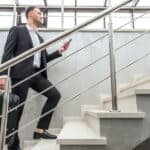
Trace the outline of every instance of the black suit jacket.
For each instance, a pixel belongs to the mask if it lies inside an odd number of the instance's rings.
[[[4,49],[4,52],[2,58],[2,63],[3,63],[11,59],[12,58],[17,56],[21,54],[31,48],[33,48],[33,44],[29,33],[27,28],[25,26],[21,27],[17,27],[15,26],[10,29],[6,42]],[[20,79],[26,78],[32,74],[33,74],[33,60],[34,56],[28,58],[11,68],[11,70],[10,74],[11,78]],[[61,56],[61,55],[58,50],[50,54],[48,54],[46,50],[45,50],[41,52],[41,67],[40,69],[44,68],[47,66],[47,62],[48,62],[56,58]],[[47,71],[43,71],[42,74],[46,79],[47,77]],[[38,34],[37,34],[41,43],[43,42],[43,38]],[[1,74],[6,74],[7,71],[6,71]]]

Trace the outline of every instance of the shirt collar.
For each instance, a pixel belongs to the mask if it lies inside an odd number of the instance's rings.
[[[26,24],[27,29],[30,31],[38,32],[37,31],[37,29],[35,29],[30,26],[28,25],[30,24]]]

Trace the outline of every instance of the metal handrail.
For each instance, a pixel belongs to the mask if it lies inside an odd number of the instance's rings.
[[[13,85],[12,84],[12,88],[14,88],[23,83],[29,79],[39,74],[44,71],[48,68],[51,67],[52,67],[57,64],[63,61],[69,57],[79,52],[83,49],[94,43],[107,36],[109,34],[105,34],[105,35],[95,40],[83,47],[67,56],[62,59],[51,65],[48,65],[47,68],[46,68],[43,69],[37,72],[21,81]],[[97,59],[86,66],[75,72],[71,74],[62,80],[53,85],[50,89],[53,88],[53,87],[58,85],[71,77],[77,74],[86,69],[95,63],[96,63],[101,60],[107,57],[108,55],[109,57],[109,53],[108,53],[103,56]],[[148,30],[137,36],[132,39],[124,44],[122,44],[122,45],[118,47],[114,50],[115,52],[126,46],[136,40],[140,38],[146,34],[150,32],[149,30]],[[17,108],[18,108],[31,100],[35,97],[37,96],[34,96],[30,98],[29,99],[27,102],[24,102],[20,104],[12,109],[9,110],[9,112],[10,112],[16,109]],[[118,27],[117,29],[114,31],[117,31]],[[127,23],[126,24],[127,26]]]
[[[115,50],[119,49],[121,48],[118,48]],[[125,45],[127,45],[126,43]],[[145,56],[147,56],[146,54]],[[139,18],[139,17],[138,16],[138,18]],[[144,34],[145,34],[145,33],[144,32]],[[131,39],[131,41],[132,41],[132,40]],[[123,46],[124,46],[124,45],[123,44]],[[122,46],[121,45],[121,47],[122,47]]]
[[[108,36],[108,33],[106,33],[106,34],[89,43],[83,47],[76,51],[68,55],[62,59],[51,65],[48,65],[47,68],[41,69],[43,70],[41,70],[36,73],[35,73],[32,75],[26,78],[18,83],[17,83],[11,87],[13,88],[21,84],[31,78],[35,76],[43,71],[44,71],[48,68],[51,67],[52,67],[61,62],[65,60],[75,54],[79,52],[83,49],[91,45],[104,38]],[[145,31],[141,34],[131,40],[117,48],[114,50],[116,51],[130,43],[146,34],[150,32],[150,30],[147,30]],[[114,32],[118,31],[125,26],[131,23],[133,21],[130,21],[126,23],[115,29],[114,28]],[[146,12],[139,16],[135,18],[134,17],[134,21],[138,19],[139,19],[145,15],[150,12],[150,11],[146,11]],[[110,54],[105,54],[107,55],[102,56],[100,60],[104,58]]]
[[[5,146],[5,141],[7,129],[7,122],[8,116],[7,118],[9,103],[9,92],[11,91],[9,91],[11,84],[10,86],[10,81],[8,76],[7,78],[6,79],[5,94],[4,92],[3,97],[2,112],[1,125],[0,136],[1,134],[0,143],[0,149],[3,150],[4,144]],[[10,70],[10,68],[8,68],[8,74],[9,76]]]
[[[149,56],[149,54],[144,55],[142,58],[146,58],[144,57]],[[126,68],[130,65],[128,65],[125,67],[121,69],[123,70],[125,68]],[[139,60],[135,61],[136,62],[142,59],[137,59]],[[43,117],[42,115],[41,117]],[[131,62],[131,64],[132,64],[132,63]],[[49,111],[49,113],[50,113],[50,112]],[[46,113],[46,115],[47,115],[47,114]],[[37,119],[38,119],[38,118],[37,117]],[[9,136],[9,135],[8,134],[8,136]]]
[[[130,21],[124,24],[125,24],[117,28],[117,29],[114,29],[114,31],[117,31],[124,27],[125,26],[132,22],[132,21]],[[138,17],[134,18],[134,21],[142,17],[145,15],[150,12],[150,11],[146,11],[146,12],[139,16]],[[109,34],[106,34],[105,35],[95,40],[95,42],[105,37]],[[0,65],[0,73],[1,71],[6,70],[3,67],[5,67],[5,66]],[[65,57],[65,59],[63,59],[64,60],[67,59],[69,57],[74,54],[74,53],[73,53],[66,57]],[[54,64],[55,65],[63,60],[59,61]],[[94,43],[94,41],[90,43]],[[87,46],[90,45],[89,43]],[[3,63],[3,65],[6,63]],[[77,53],[75,52],[75,53]],[[9,63],[9,64],[11,64]],[[1,69],[3,69],[1,70]],[[146,32],[147,32],[147,31]],[[82,49],[83,49],[83,48]],[[12,59],[11,59],[12,60]],[[52,65],[53,66],[53,65]],[[2,67],[1,66],[2,66]]]
[[[63,61],[72,56],[76,54],[77,53],[79,53],[82,49],[86,49],[85,48],[90,46],[90,45],[94,44],[100,40],[101,40],[109,35],[108,34],[108,33],[105,34],[102,36],[89,43],[81,48],[70,54],[64,57],[62,57],[64,58],[56,62],[51,65],[51,64],[47,66],[48,67],[41,70],[26,78],[18,83],[17,83],[14,85],[12,85],[12,89],[13,88],[21,84],[31,78],[42,72],[46,70],[47,68],[52,67],[58,64],[59,63],[63,62]],[[146,34],[150,32],[150,30],[147,30],[145,31],[141,34],[131,40],[117,48],[114,50],[116,51],[120,49],[130,43],[141,37]],[[114,28],[114,32],[118,31],[122,28],[131,23],[133,21],[130,21],[126,23],[115,29]],[[139,16],[134,19],[134,20],[138,20],[139,19],[145,15],[150,12],[150,11],[146,11],[146,12]],[[109,55],[110,54],[107,54],[103,56],[100,58],[102,59]]]
[[[54,108],[49,111],[48,111],[42,115],[34,119],[28,123],[23,126],[19,129],[13,132],[6,137],[7,138],[16,133],[23,130],[25,128],[29,126],[39,119],[45,116],[54,111],[55,111],[63,106],[67,103],[73,100],[79,96],[86,92],[94,87],[98,86],[99,84],[104,82],[106,80],[110,78],[110,76],[108,76],[103,79],[90,86],[85,89],[84,89],[81,91],[77,93],[76,93],[72,96],[68,98],[67,97],[67,101],[66,99],[62,104],[59,104]],[[37,95],[41,95],[42,91],[40,94],[38,93]],[[48,91],[51,87],[48,87],[50,88],[47,88]],[[45,89],[44,93],[46,91]]]
[[[38,72],[34,74],[29,77],[27,77],[27,78],[12,86],[12,88],[13,88],[19,85],[20,84],[21,84],[30,78],[33,77],[38,74],[50,67],[51,67],[63,61],[69,57],[75,54],[76,53],[77,53],[83,49],[89,46],[90,45],[91,45],[100,40],[106,37],[108,34],[106,34],[102,36],[95,40],[83,47],[67,56],[53,64],[48,66],[49,67],[45,68]],[[97,60],[92,63],[89,64],[89,65],[85,67],[76,72],[69,76],[72,76],[85,69],[86,69],[86,67],[88,68],[88,66],[89,66],[95,62],[96,64],[96,62],[101,60],[105,58],[105,57],[109,55],[110,54],[107,54],[101,57]],[[128,44],[133,41],[142,36],[148,32],[150,31],[147,31],[145,32],[140,36],[138,36],[125,44],[120,47],[119,47],[114,51],[116,51]],[[118,31],[119,30],[125,26],[132,22],[133,21],[130,21],[121,26],[116,29],[114,29],[114,31]],[[135,20],[139,19],[140,18],[149,12],[150,11],[146,11],[145,13],[135,18]],[[54,85],[56,85],[60,84],[58,83],[56,84]],[[60,81],[61,82],[64,80]],[[68,76],[67,78],[69,78]]]
[[[31,100],[35,98],[48,90],[49,90],[65,81],[75,75],[88,68],[94,64],[100,61],[101,60],[102,60],[108,56],[109,56],[109,53],[107,53],[107,54],[97,59],[86,66],[81,68],[81,69],[75,72],[74,72],[65,78],[60,81],[56,83],[52,86],[51,86],[44,90],[42,92],[35,95],[29,98],[28,101],[23,102],[15,107],[9,110],[9,112],[11,112],[16,109],[20,107],[26,103],[31,102]],[[150,31],[146,31],[148,32],[144,32],[144,33],[137,36],[131,40],[124,44],[118,47],[114,50],[115,52],[126,46],[136,40],[140,38],[147,33],[149,33]],[[46,68],[42,69],[44,70],[39,71],[36,73],[32,75],[32,77],[40,73],[48,68],[58,63],[57,61],[55,64],[51,65],[50,65]],[[12,85],[12,88],[17,87],[21,82],[21,84],[30,78],[26,78],[28,79],[25,79],[14,85]],[[147,56],[149,56],[149,53],[143,56],[142,55],[142,59]],[[134,64],[136,62],[137,62],[141,60],[141,58],[137,60],[134,60],[136,61],[132,63]],[[127,66],[123,67],[125,69],[129,66],[131,65],[129,63]],[[117,71],[118,72],[122,71],[124,69]]]
[[[145,58],[145,57],[150,55],[150,53],[146,54],[137,60],[136,60],[130,64],[124,67],[120,70],[119,71],[119,72],[124,69],[133,64],[144,58]],[[46,115],[48,114],[44,114],[43,116],[40,117],[43,117],[45,115]],[[27,125],[27,126],[30,125],[31,122]],[[7,137],[11,136],[12,135],[8,135]],[[124,46],[128,44],[124,44],[123,47]],[[119,50],[119,48],[115,49],[118,50]],[[38,119],[40,118],[36,118],[36,120]],[[77,96],[81,95],[79,94],[80,95],[75,95]],[[122,47],[122,46],[120,47],[121,49]],[[107,76],[106,79],[108,79]],[[73,100],[75,98],[74,96]],[[26,126],[23,127],[24,129],[25,127]],[[49,113],[51,112],[46,112]],[[132,39],[131,41],[133,41]],[[51,111],[53,111],[52,109]],[[33,121],[35,121],[34,119]],[[143,34],[142,33],[142,35],[143,35]],[[136,37],[136,39],[137,39],[137,38]],[[130,42],[129,41],[129,43],[130,43]],[[92,87],[93,87],[93,86],[92,85]],[[51,87],[50,86],[50,88],[51,88]],[[81,94],[82,94],[82,93],[81,92]],[[59,105],[59,107],[60,107],[60,106]],[[55,110],[56,110],[56,109],[55,108]],[[20,131],[20,130],[19,129],[19,131]],[[17,132],[18,132],[18,131],[17,130]],[[15,133],[16,133],[16,132],[15,131]],[[13,134],[13,133],[12,132],[12,134]]]
[[[17,57],[10,60],[6,62],[1,65],[0,66],[0,71],[5,71],[3,70],[9,69],[9,71],[11,67],[28,58],[33,55],[38,51],[39,52],[45,49],[46,47],[51,45],[55,43],[65,37],[75,32],[88,25],[97,20],[114,11],[118,9],[122,6],[128,3],[133,0],[126,0],[121,3],[113,7],[109,8],[98,15],[89,20],[74,28],[69,30],[47,42],[43,43],[36,47],[29,50],[18,56]],[[6,135],[6,130],[4,134],[1,134],[1,139],[4,139]],[[1,149],[3,150],[4,144],[3,140],[0,144]],[[2,126],[4,126],[4,130],[6,129],[5,124]],[[7,99],[8,101],[8,98]]]
[[[81,95],[94,87],[98,86],[102,83],[110,78],[110,75],[109,75],[105,77],[101,80],[86,88],[79,92],[74,94],[74,95],[70,97],[65,100],[60,104],[59,104],[54,108],[42,115],[32,120],[25,125],[23,126],[19,129],[15,131],[8,135],[7,135],[6,139],[7,138],[16,133],[23,130],[25,128],[29,126],[39,119],[43,117],[52,112],[57,110],[63,106],[67,103],[73,100]],[[145,54],[144,55],[137,59],[125,66],[118,70],[117,71],[116,73],[120,73],[123,70],[136,63],[140,61],[144,58],[148,56],[150,56],[150,52],[149,52]],[[54,86],[51,86],[46,89],[45,89],[44,93],[45,92],[53,87]],[[37,96],[41,95],[43,92],[43,91],[37,94],[35,95]]]
[[[53,44],[54,44],[60,40],[73,33],[74,33],[79,30],[103,17],[114,11],[115,11],[121,7],[122,6],[132,1],[133,0],[124,0],[124,1],[113,7],[107,9],[102,12],[101,12],[96,16],[91,19],[90,19],[87,21],[61,34],[56,37],[55,36],[52,40],[45,42],[34,48],[32,48],[20,55],[0,65],[0,72],[5,70],[9,68],[7,67],[11,67],[28,58],[35,54],[37,52],[39,52],[43,50],[47,47]]]
[[[87,47],[92,44],[107,36],[109,34],[105,34],[105,35],[93,41],[87,45],[83,47],[76,51],[77,52],[72,53],[66,57],[62,58],[64,59],[57,62],[52,65],[50,65],[46,68],[45,68],[38,72],[25,79],[14,85],[12,85],[12,88],[16,87],[20,84],[21,84],[30,78],[33,77],[38,74],[50,67],[51,67],[61,62],[62,61],[63,61],[74,54],[77,53],[86,47]],[[51,87],[47,89],[49,89],[53,88],[53,87],[58,85],[71,77],[86,69],[95,63],[103,59],[109,55],[110,54],[107,54],[99,58],[93,62],[89,64],[89,65],[82,68],[76,72],[73,73],[64,79],[58,82]],[[118,50],[132,42],[141,37],[147,33],[150,32],[149,30],[141,34],[131,40],[115,49],[115,51],[119,51]],[[12,109],[11,109],[7,112],[11,112],[16,109],[20,107],[26,103],[26,102],[23,102],[23,103],[20,104]],[[37,96],[40,96],[38,95],[34,95],[36,96],[32,96],[27,102],[29,102],[31,102],[31,100]],[[116,31],[125,25],[127,25],[129,23],[131,22],[129,22],[120,27],[115,30]],[[129,66],[124,66],[126,67],[122,69],[122,70],[126,68],[127,67]],[[140,17],[143,16],[144,15],[143,13]],[[147,56],[147,54],[146,56],[145,54],[143,58]],[[0,114],[0,118],[2,117]],[[137,18],[136,19],[140,18],[139,17]],[[138,62],[137,60],[136,62]]]

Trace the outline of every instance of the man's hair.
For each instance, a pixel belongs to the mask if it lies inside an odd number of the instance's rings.
[[[31,6],[27,8],[25,14],[26,18],[28,18],[28,16],[29,12],[35,9],[35,8],[39,8],[35,6]]]

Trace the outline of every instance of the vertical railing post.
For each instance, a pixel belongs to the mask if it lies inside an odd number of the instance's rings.
[[[13,19],[12,26],[15,26],[16,24],[17,12],[17,7],[16,9],[17,5],[16,7],[17,3],[16,0],[14,0],[14,4],[13,13]]]
[[[111,82],[111,86],[112,102],[112,111],[116,111],[118,109],[117,102],[117,94],[116,79],[116,71],[115,60],[115,56],[113,44],[113,33],[112,20],[111,13],[109,16],[109,21],[108,25],[109,31],[109,45],[110,61],[110,70]],[[111,6],[111,0],[109,0],[109,6]]]
[[[75,0],[75,7],[74,18],[74,22],[75,20],[74,24],[76,27],[77,23],[77,0]]]
[[[64,0],[61,0],[61,27],[63,31],[64,28]]]
[[[10,72],[10,66],[8,69],[8,76],[6,78],[5,90],[3,94],[3,98],[2,113],[1,123],[0,142],[0,150],[4,150],[4,147],[6,139],[7,126],[8,110],[9,104],[9,100],[10,84],[10,80],[9,76]]]

